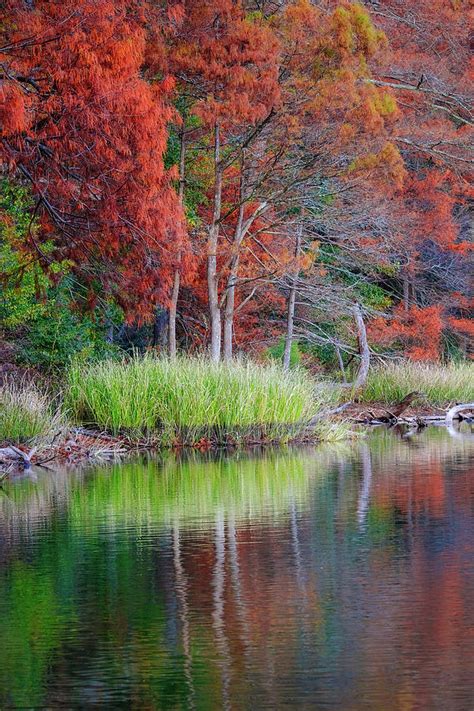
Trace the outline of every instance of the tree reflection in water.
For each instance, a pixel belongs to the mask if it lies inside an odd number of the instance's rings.
[[[0,498],[0,707],[103,706],[117,708],[277,708],[289,705],[315,708],[372,709],[468,709],[474,691],[472,679],[474,604],[473,544],[474,444],[468,437],[439,428],[411,437],[382,430],[350,445],[204,458],[195,456],[138,461],[90,471],[39,474],[37,480],[6,483]]]

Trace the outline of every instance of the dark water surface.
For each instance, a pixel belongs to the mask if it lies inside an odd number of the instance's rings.
[[[0,495],[0,708],[222,709],[268,709],[291,708],[391,711],[472,711],[474,705],[474,442],[467,429],[463,438],[435,429],[409,439],[380,429],[365,440],[350,444],[207,459],[143,461],[79,472],[39,473],[37,479],[5,483]]]

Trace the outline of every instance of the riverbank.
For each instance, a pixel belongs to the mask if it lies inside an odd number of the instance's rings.
[[[247,361],[213,364],[202,358],[181,357],[174,360],[146,356],[84,365],[73,364],[65,375],[60,395],[53,398],[30,382],[4,384],[0,389],[0,459],[17,461],[23,467],[55,460],[82,460],[107,456],[117,456],[136,449],[193,448],[203,450],[222,447],[280,444],[296,441],[336,440],[348,436],[346,424],[322,418],[309,429],[307,423],[338,404],[339,393],[334,387],[316,383],[302,369],[286,372],[277,364],[260,365]]]
[[[137,449],[191,448],[205,450],[229,447],[340,440],[352,435],[352,423],[391,422],[398,416],[417,419],[443,415],[456,402],[474,401],[474,367],[469,364],[442,366],[401,363],[373,369],[363,390],[356,393],[329,381],[316,381],[301,368],[284,372],[278,364],[258,364],[248,361],[214,364],[202,358],[182,357],[172,360],[147,355],[89,364],[73,364],[66,373],[58,394],[53,396],[27,380],[18,384],[8,381],[0,387],[0,467],[5,473],[12,462],[24,467],[56,461],[73,463],[120,456]],[[337,414],[338,407],[343,401],[346,406]]]

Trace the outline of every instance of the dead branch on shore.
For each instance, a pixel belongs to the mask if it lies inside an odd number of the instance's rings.
[[[351,418],[355,422],[363,424],[376,425],[387,425],[407,424],[422,427],[430,425],[445,425],[452,426],[454,420],[472,422],[474,421],[474,403],[457,404],[446,411],[443,411],[438,414],[416,414],[408,416],[402,414],[417,400],[421,400],[427,402],[425,396],[421,393],[415,391],[406,396],[404,399],[390,409],[386,408],[379,414],[375,414],[369,410],[363,413],[359,413]]]

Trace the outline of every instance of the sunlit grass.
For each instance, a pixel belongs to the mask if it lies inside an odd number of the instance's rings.
[[[66,403],[73,417],[77,420],[115,433],[128,433],[134,436],[158,435],[165,439],[188,443],[202,437],[208,437],[222,444],[230,438],[260,441],[277,439],[281,440],[291,435],[316,413],[331,404],[335,396],[331,391],[321,388],[316,390],[314,381],[300,369],[284,372],[278,364],[261,365],[248,361],[214,364],[203,358],[183,357],[173,360],[148,355],[120,361],[107,361],[85,366],[73,365],[69,371]]]
[[[16,384],[12,382],[7,382],[0,387],[0,443],[7,443],[18,444],[31,442],[38,438],[47,437],[59,423],[59,417],[52,407],[50,398],[30,383],[22,382]]]
[[[474,365],[469,363],[455,363],[447,365],[413,363],[405,361],[400,363],[387,364],[373,369],[370,373],[366,386],[362,394],[362,399],[367,402],[379,402],[387,404],[393,404],[400,401],[411,392],[416,391],[424,394],[429,404],[443,406],[456,402],[472,402],[474,398]]]

